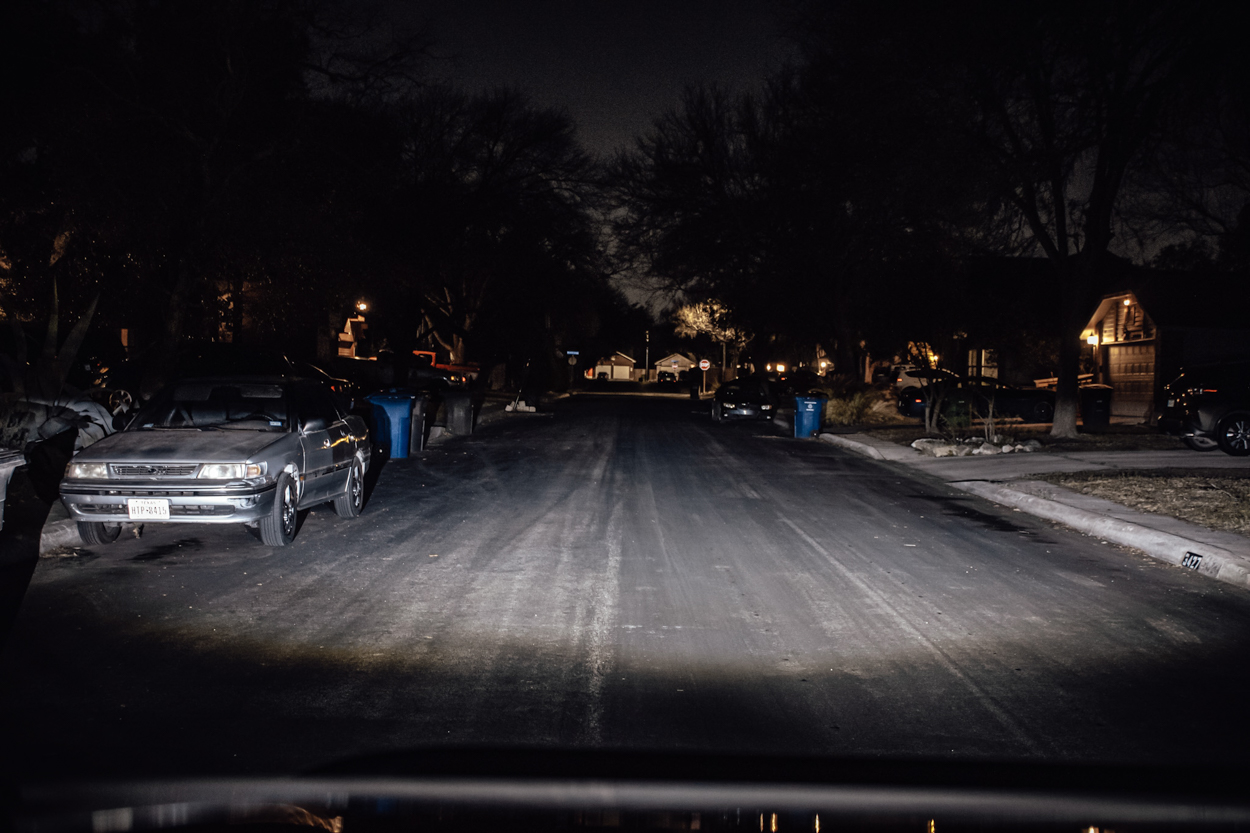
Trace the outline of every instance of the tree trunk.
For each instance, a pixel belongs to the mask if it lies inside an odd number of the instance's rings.
[[[1077,421],[1079,406],[1079,386],[1078,381],[1080,356],[1079,331],[1073,335],[1066,326],[1061,337],[1059,353],[1059,366],[1054,415],[1051,437],[1072,439],[1078,436]]]

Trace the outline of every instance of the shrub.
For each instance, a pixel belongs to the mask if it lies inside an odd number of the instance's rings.
[[[879,397],[871,393],[860,392],[845,396],[829,399],[825,406],[824,419],[825,423],[837,425],[853,425],[863,423],[869,416]]]

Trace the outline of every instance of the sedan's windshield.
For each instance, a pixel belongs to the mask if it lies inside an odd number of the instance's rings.
[[[287,401],[280,385],[264,383],[187,382],[174,385],[161,393],[142,412],[132,428],[139,430],[170,428],[202,429],[209,428],[236,428],[258,430],[285,430],[288,423]]]

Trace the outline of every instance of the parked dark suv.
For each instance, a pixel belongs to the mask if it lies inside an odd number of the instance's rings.
[[[1190,448],[1201,451],[1212,450],[1217,447],[1230,455],[1239,456],[1250,455],[1250,362],[1229,363],[1189,368],[1164,388],[1164,403],[1158,427],[1165,433],[1181,437]]]

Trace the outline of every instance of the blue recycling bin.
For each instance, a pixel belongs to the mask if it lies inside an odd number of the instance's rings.
[[[406,459],[409,455],[413,405],[416,394],[403,390],[393,389],[385,393],[372,394],[365,398],[372,404],[376,435],[391,459]]]
[[[796,405],[794,420],[794,437],[799,438],[810,438],[816,434],[822,425],[823,410],[826,400],[822,398],[795,396]]]

